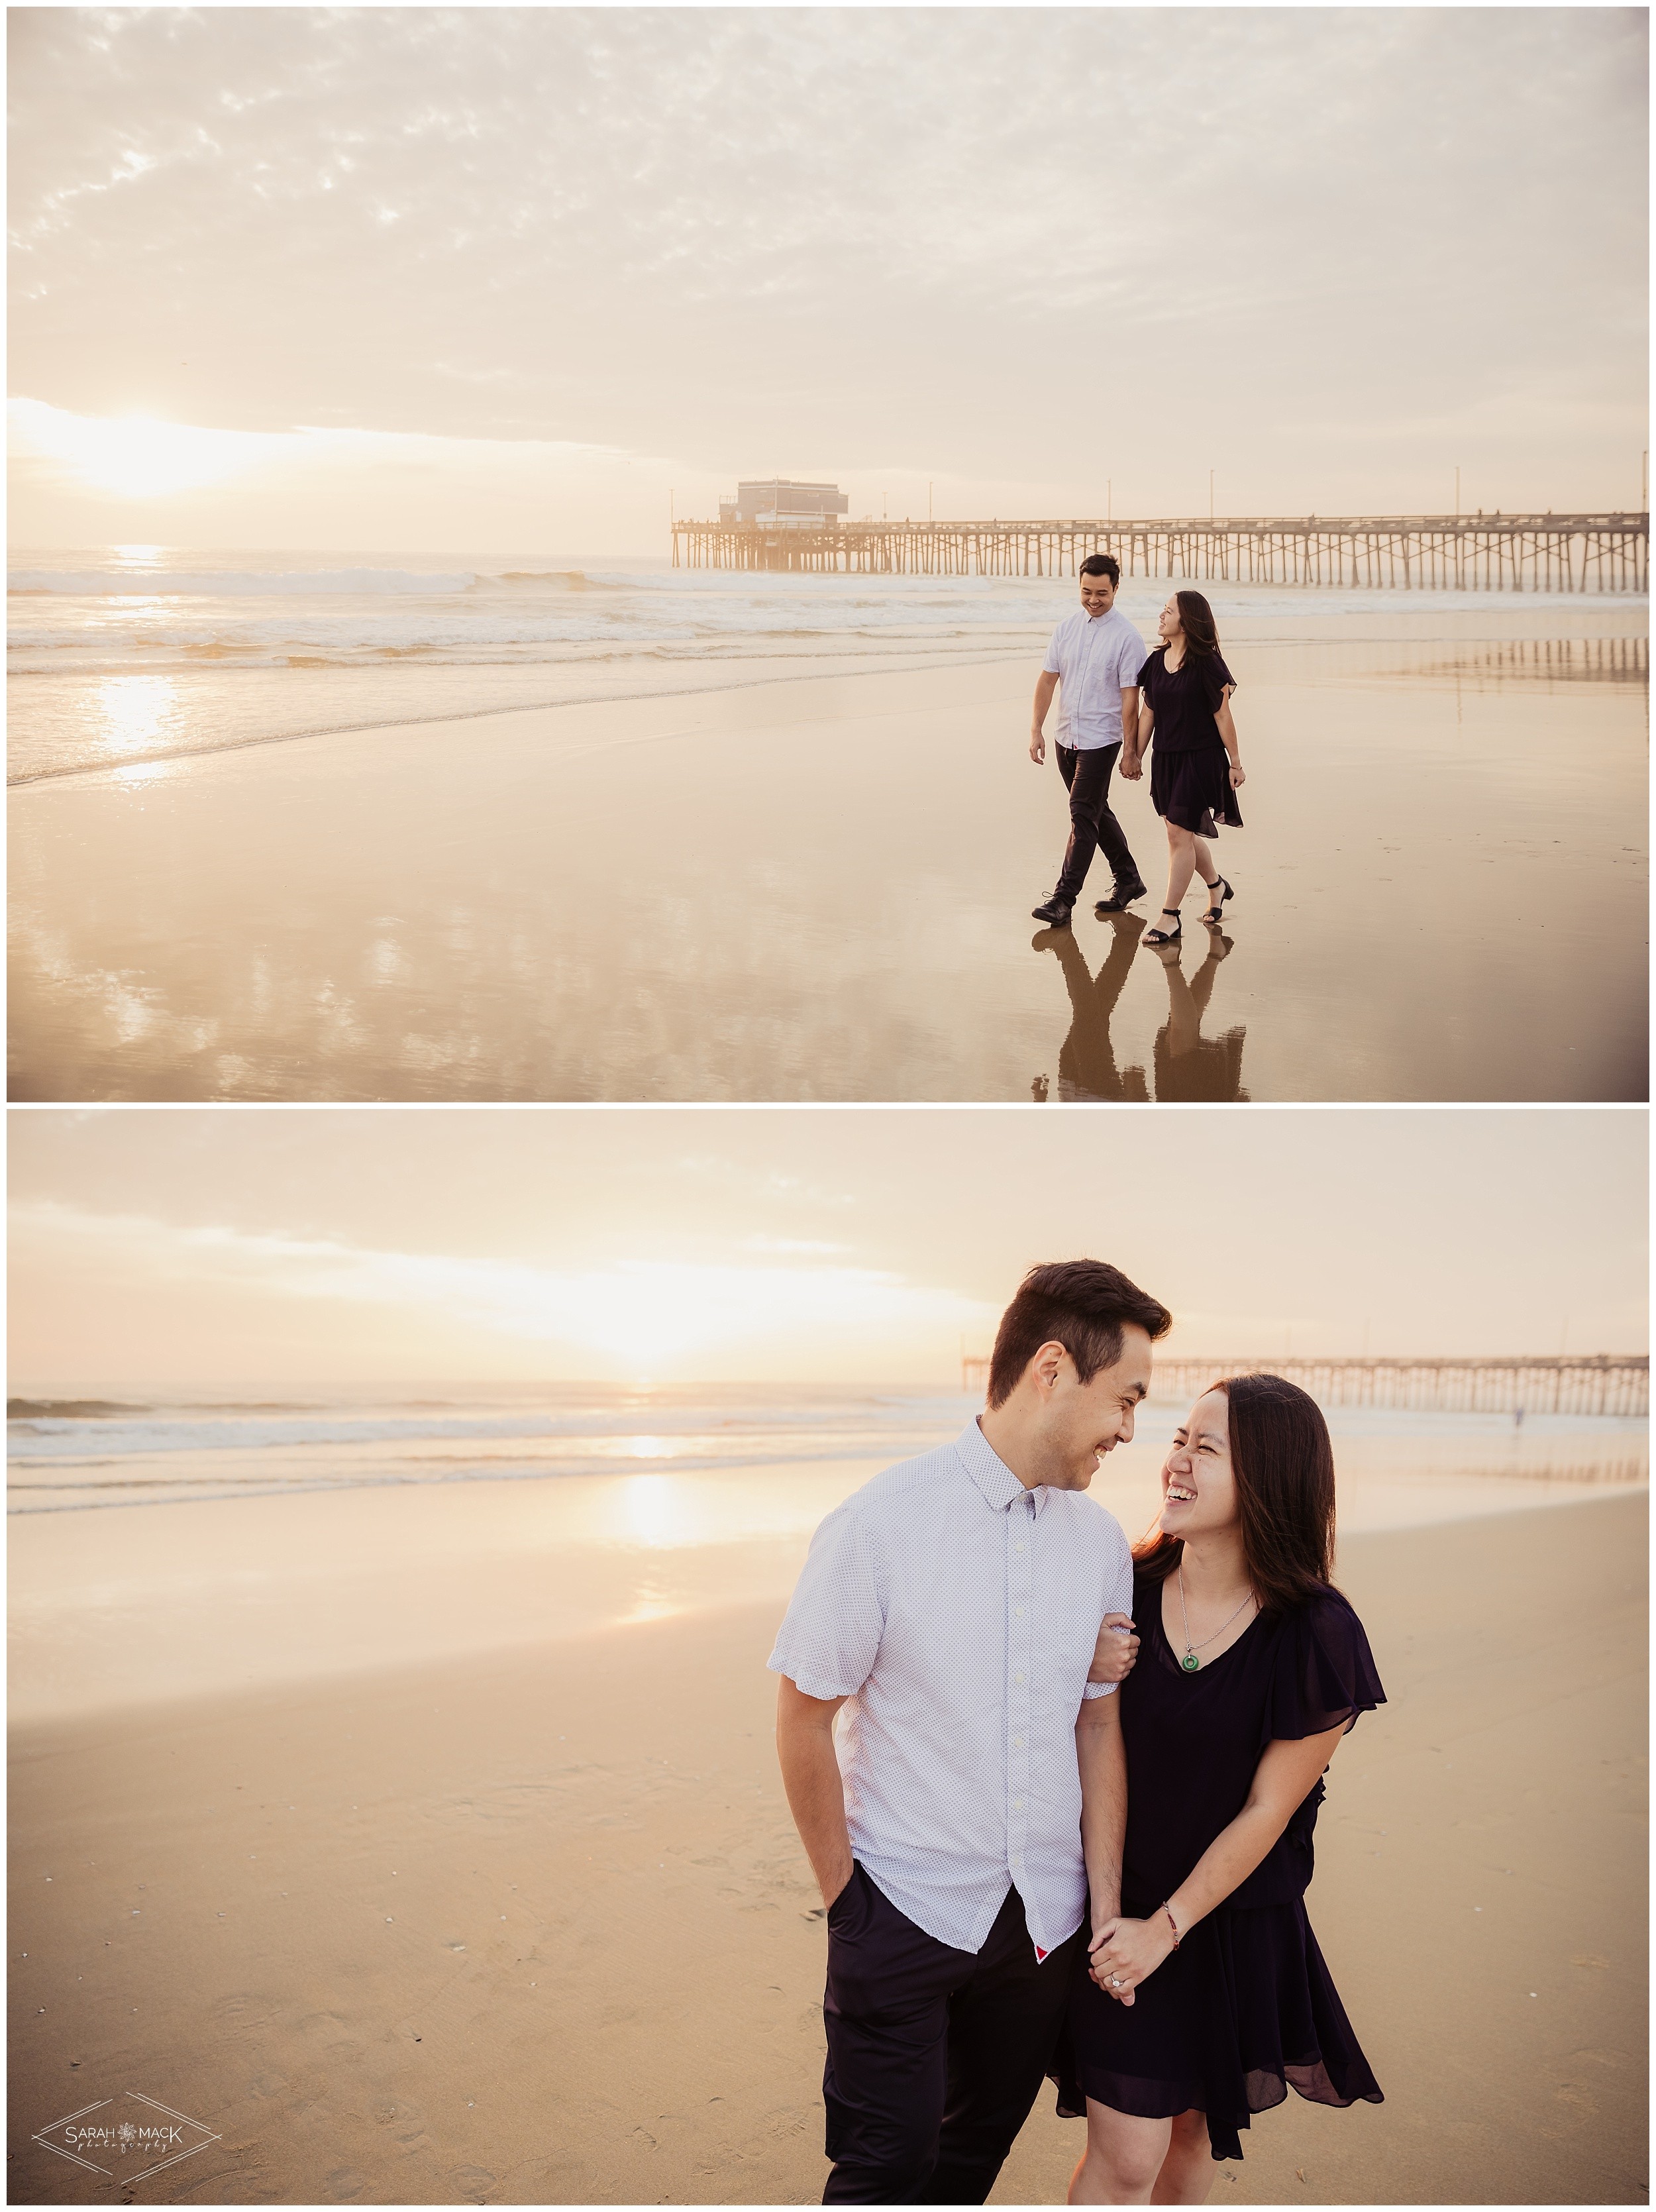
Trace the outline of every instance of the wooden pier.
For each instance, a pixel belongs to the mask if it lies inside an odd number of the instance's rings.
[[[1359,1406],[1445,1412],[1529,1413],[1648,1418],[1649,1358],[1608,1355],[1521,1358],[1198,1358],[1156,1356],[1151,1396],[1160,1401],[1190,1402],[1218,1378],[1255,1372],[1277,1374],[1302,1388],[1323,1407]],[[987,1386],[988,1359],[962,1359],[962,1390],[974,1393]]]
[[[1094,550],[1113,554],[1125,576],[1165,577],[1196,582],[1367,588],[1637,594],[1647,590],[1648,514],[1634,513],[1555,514],[1471,516],[1252,518],[1083,521],[833,521],[809,527],[733,522],[676,522],[672,528],[674,567],[784,572],[908,575],[1067,576]]]

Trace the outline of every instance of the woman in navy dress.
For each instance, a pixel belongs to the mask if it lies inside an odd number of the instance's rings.
[[[1134,1619],[1142,1645],[1120,1694],[1129,1794],[1118,1905],[1107,1808],[1083,1805],[1083,1830],[1094,1905],[1089,1954],[1077,1983],[1055,2067],[1060,2113],[1088,2118],[1088,2145],[1069,2191],[1071,2203],[1199,2203],[1206,2198],[1216,2160],[1242,2156],[1239,2131],[1292,2089],[1331,2106],[1382,2100],[1306,1918],[1321,1776],[1344,1733],[1385,1698],[1361,1622],[1329,1580],[1334,1526],[1334,1469],[1327,1427],[1313,1399],[1280,1377],[1250,1375],[1215,1385],[1178,1431],[1163,1470],[1160,1525],[1136,1552]]]
[[[1237,830],[1243,826],[1234,793],[1246,779],[1228,702],[1236,683],[1220,654],[1214,617],[1205,597],[1193,591],[1179,591],[1168,600],[1157,623],[1162,643],[1144,662],[1138,673],[1141,705],[1136,740],[1124,752],[1119,772],[1130,781],[1142,777],[1144,752],[1150,750],[1152,805],[1164,819],[1169,848],[1169,876],[1162,926],[1145,932],[1141,942],[1151,947],[1174,942],[1182,935],[1179,908],[1194,873],[1198,872],[1212,898],[1203,921],[1217,927],[1234,890],[1218,871],[1207,841],[1216,836],[1219,823]]]

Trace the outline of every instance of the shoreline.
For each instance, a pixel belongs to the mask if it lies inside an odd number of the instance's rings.
[[[44,768],[7,778],[7,789],[25,789],[38,784],[100,776],[130,777],[136,769],[196,759],[214,759],[263,747],[336,737],[386,735],[440,725],[460,725],[513,715],[699,698],[824,678],[925,672],[938,666],[994,666],[1013,660],[1022,665],[1031,649],[937,655],[901,664],[895,655],[869,668],[820,664],[828,657],[804,656],[785,673],[733,678],[725,674],[708,684],[575,694],[552,699],[514,701],[467,709],[449,708],[428,714],[383,715],[365,720],[228,738],[207,745],[183,746],[141,753],[120,763],[90,763]],[[282,672],[261,669],[234,672],[268,677]],[[81,680],[64,671],[65,680]]]
[[[1422,668],[1432,647],[1261,647],[1244,670],[1254,787],[1223,933],[1186,932],[1182,956],[1141,955],[1142,914],[1037,931],[1029,912],[1062,850],[1059,775],[1028,757],[1028,673],[1010,664],[813,677],[679,699],[515,713],[481,725],[445,721],[75,776],[33,787],[13,811],[10,1096],[21,1102],[1052,1101],[1630,1101],[1647,1097],[1644,855],[1623,824],[1647,797],[1643,687],[1589,680],[1558,685],[1511,669],[1453,684]],[[1148,793],[1134,787],[1119,803],[1123,830],[1145,866],[1162,836]],[[1572,774],[1556,774],[1562,730],[1569,732]],[[1354,906],[1344,888],[1356,872],[1373,894]],[[1384,659],[1416,672],[1370,680]]]
[[[664,1619],[705,1618],[736,1602],[785,1603],[816,1524],[852,1491],[906,1454],[888,1449],[720,1470],[641,1461],[610,1472],[355,1484],[9,1515],[9,1712],[22,1724],[138,1708],[236,1683],[244,1692],[325,1682],[380,1680],[439,1655],[455,1665]],[[1501,1439],[1340,1433],[1341,1550],[1378,1531],[1422,1531],[1621,1501],[1648,1492],[1647,1430],[1614,1423],[1604,1437]],[[1161,1461],[1175,1416],[1170,1407],[1152,1417],[1095,1478],[1089,1494],[1133,1538],[1156,1517]],[[133,1454],[124,1479],[150,1484],[165,1462]],[[1598,1480],[1581,1480],[1578,1454]]]
[[[1042,649],[1048,626],[1034,623],[1024,636],[1009,637],[1003,627],[980,647],[966,639],[895,642],[884,651],[849,643],[840,651],[777,653],[770,633],[731,634],[728,651],[685,652],[670,656],[676,670],[709,673],[706,682],[628,689],[599,688],[551,697],[422,712],[390,711],[357,719],[135,752],[120,761],[75,763],[7,774],[8,789],[102,776],[120,779],[148,768],[316,738],[379,735],[521,714],[697,698],[813,680],[1024,665]],[[1298,623],[1283,611],[1227,610],[1226,634],[1249,645],[1282,649],[1349,645],[1443,645],[1644,639],[1648,636],[1648,598],[1605,593],[1601,602],[1622,619],[1606,618],[1598,595],[1491,593],[1490,600],[1519,599],[1520,605],[1376,608],[1308,610]],[[539,663],[432,661],[431,674],[444,678],[474,665],[478,678],[522,676],[543,666],[551,688],[556,673],[608,666],[613,654],[609,650]],[[288,668],[263,664],[221,671],[224,680],[308,678],[323,672],[313,665]],[[325,673],[350,678],[397,674],[394,666],[342,660]],[[14,681],[88,682],[81,671],[55,669],[18,671]],[[625,665],[660,665],[661,647],[641,645],[616,653]],[[157,673],[200,677],[193,666]]]
[[[163,2199],[230,2202],[809,2203],[821,2191],[821,1915],[775,1773],[765,1658],[781,1607],[773,1601],[468,1660],[412,1664],[384,1679],[290,1686],[12,1730],[13,2202],[84,2202],[82,2177],[28,2139],[61,2111],[130,2088],[203,2120],[221,2139],[173,2169]],[[1390,1703],[1362,1722],[1331,1773],[1310,1903],[1313,1927],[1389,2101],[1338,2112],[1301,2102],[1261,2115],[1211,2201],[1637,2203],[1643,2195],[1645,1497],[1350,1539],[1339,1577],[1369,1628]],[[1040,2099],[991,2201],[1059,2203],[1080,2137]]]

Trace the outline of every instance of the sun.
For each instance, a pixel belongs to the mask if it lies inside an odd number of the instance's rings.
[[[240,465],[239,435],[171,423],[143,415],[87,422],[80,468],[89,479],[118,494],[135,497],[166,494],[222,480]]]
[[[184,491],[220,482],[246,469],[254,459],[260,442],[257,434],[218,430],[172,422],[142,413],[107,417],[82,416],[39,402],[12,402],[10,411],[14,450],[64,464],[82,482],[125,497],[144,498]]]

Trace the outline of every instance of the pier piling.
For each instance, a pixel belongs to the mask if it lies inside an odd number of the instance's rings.
[[[673,566],[753,571],[937,576],[1072,575],[1089,553],[1111,552],[1126,576],[1303,586],[1637,594],[1647,591],[1648,514],[1625,513],[1395,517],[1177,519],[1089,521],[852,521],[834,518],[813,525],[683,521],[672,524]]]
[[[1444,1412],[1528,1413],[1648,1418],[1648,1358],[1596,1355],[1499,1358],[1364,1358],[1157,1357],[1152,1395],[1156,1400],[1187,1402],[1223,1376],[1258,1372],[1276,1374],[1297,1384],[1324,1407],[1361,1406]],[[961,1389],[973,1393],[986,1385],[989,1360],[973,1357],[961,1361]]]

